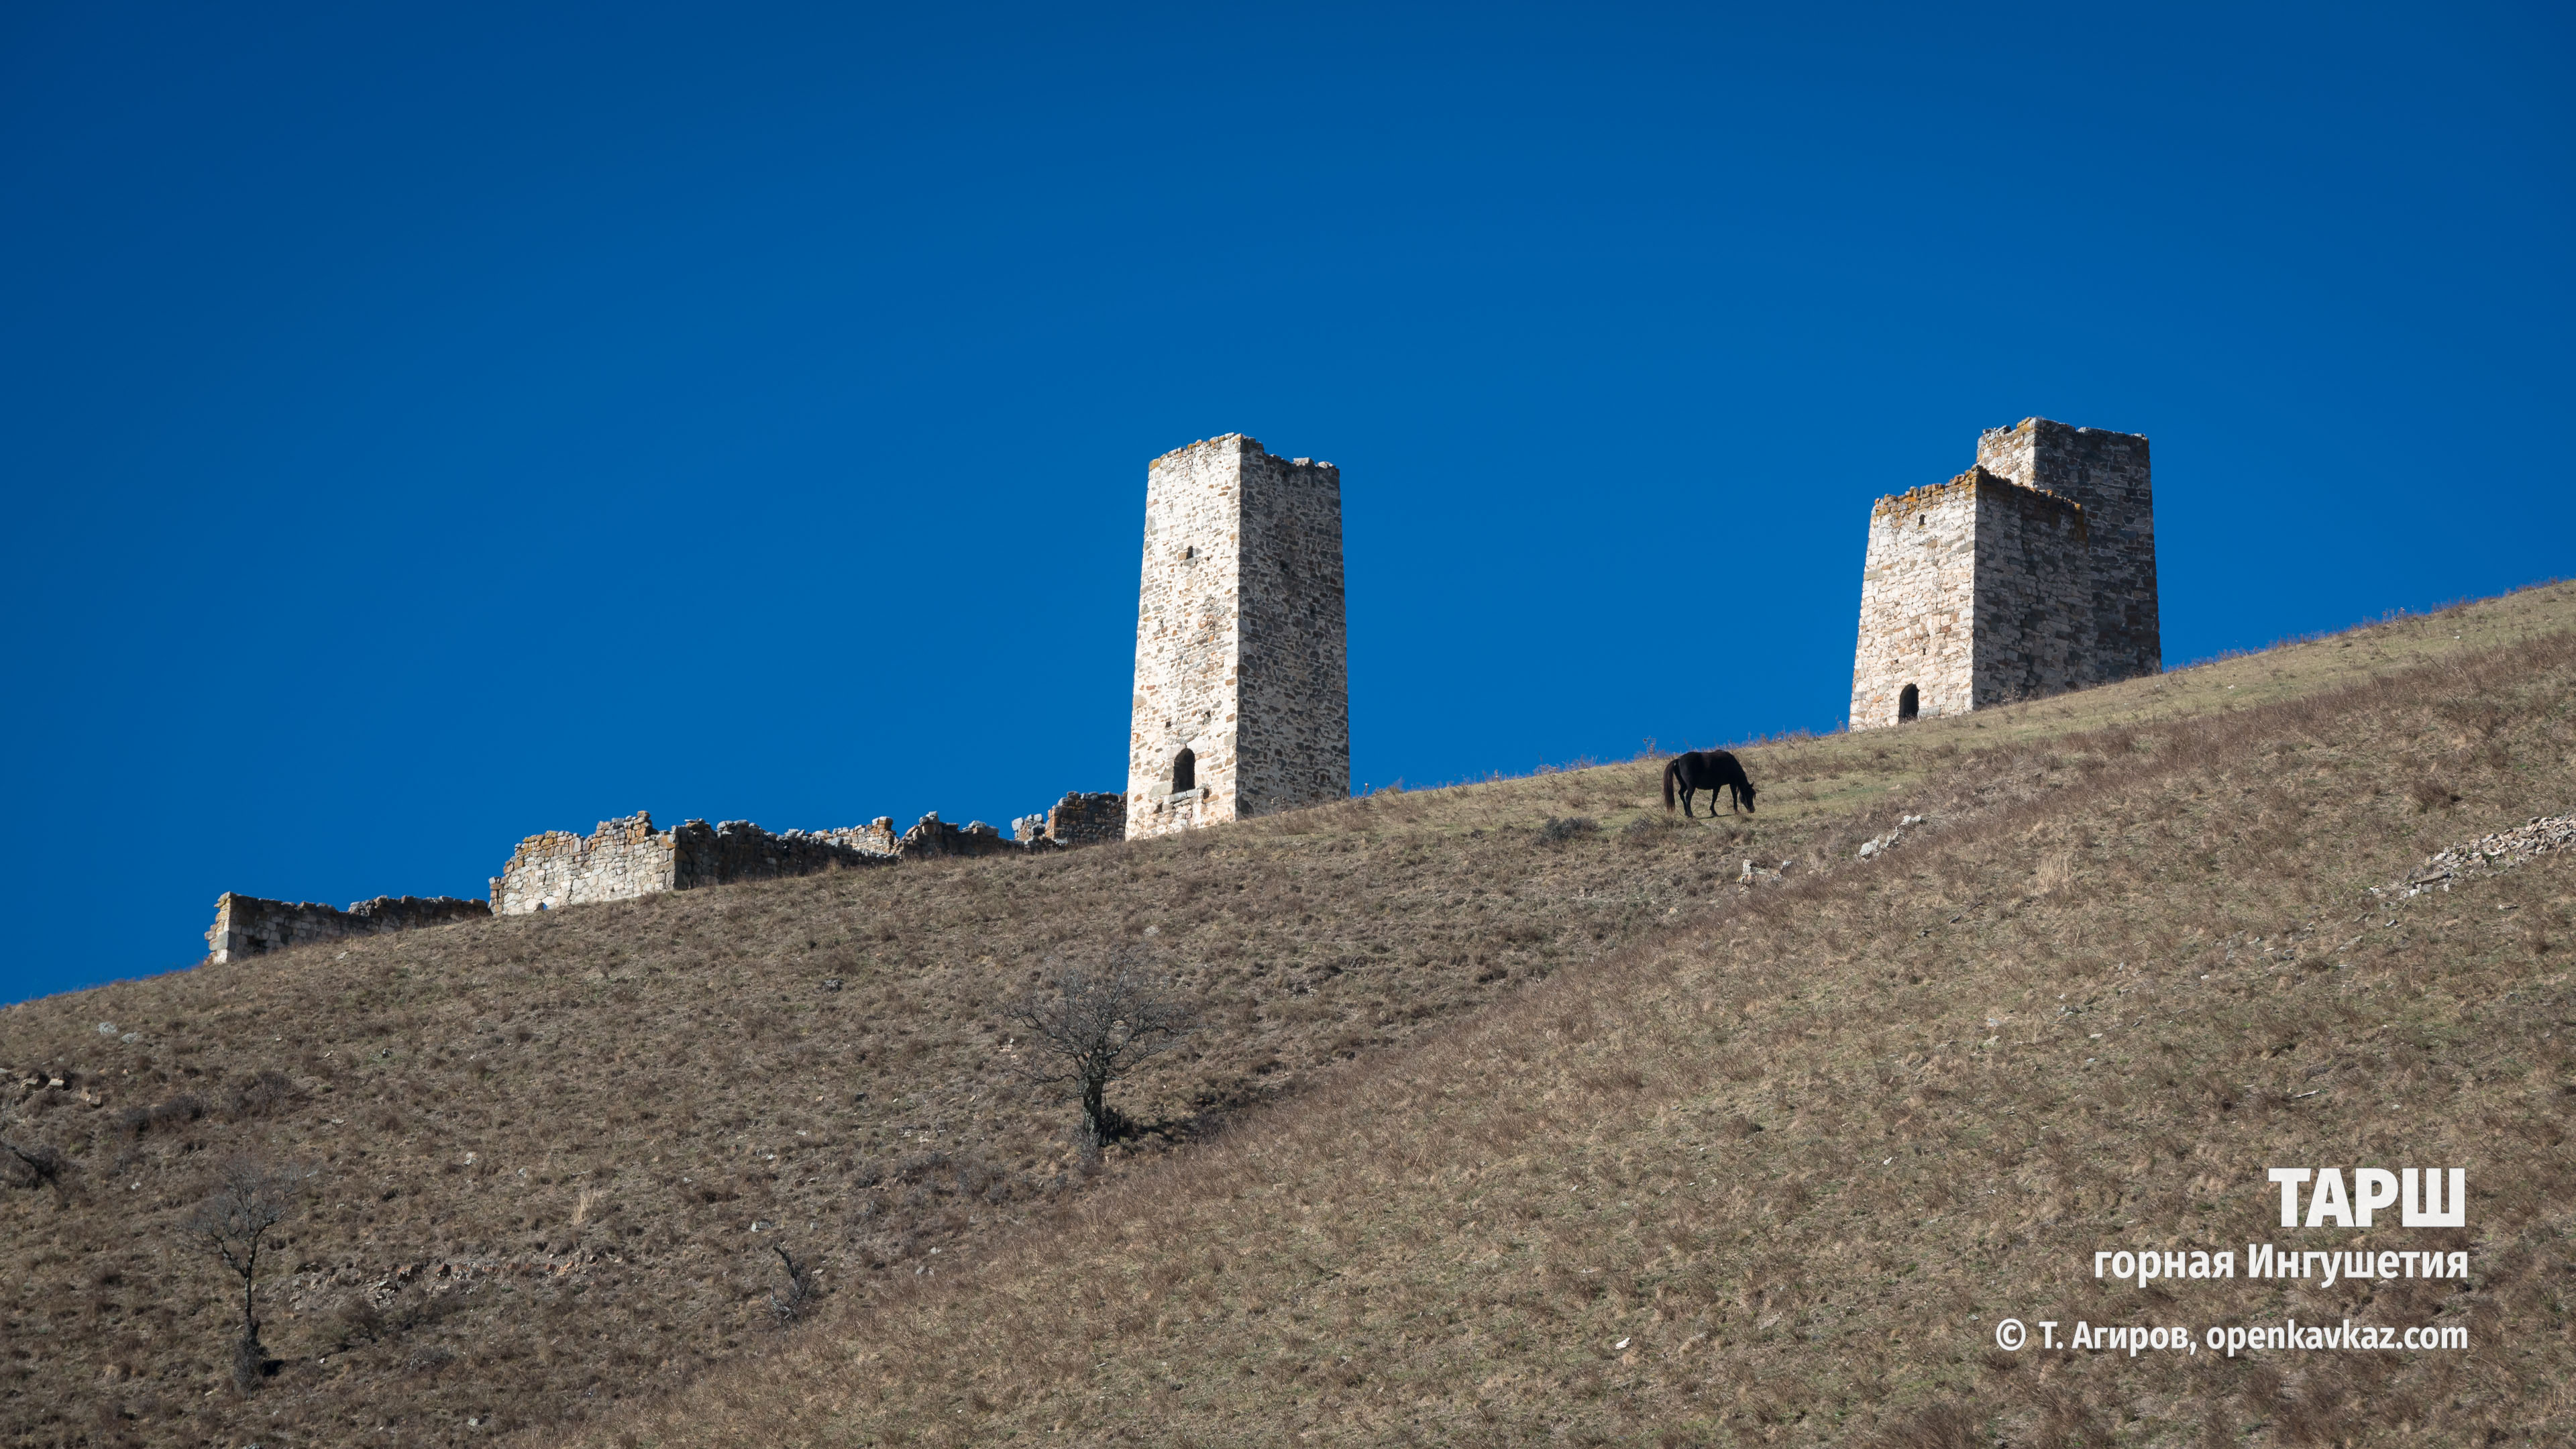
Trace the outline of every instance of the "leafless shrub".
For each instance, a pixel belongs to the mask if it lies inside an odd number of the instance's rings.
[[[301,1094],[285,1073],[267,1068],[233,1089],[227,1101],[227,1115],[236,1120],[268,1116],[294,1102]]]
[[[1598,824],[1593,818],[1581,816],[1560,819],[1551,816],[1544,821],[1538,832],[1541,840],[1553,844],[1560,844],[1597,832]]]
[[[123,1109],[116,1118],[117,1128],[129,1137],[139,1136],[148,1131],[193,1122],[206,1115],[203,1101],[193,1094],[184,1092],[147,1107],[140,1106]]]
[[[342,1345],[376,1340],[386,1335],[392,1326],[383,1310],[363,1291],[345,1298],[334,1312],[332,1319]]]
[[[250,1393],[267,1371],[267,1359],[259,1335],[255,1290],[260,1260],[274,1233],[300,1210],[303,1174],[250,1155],[235,1155],[218,1166],[212,1192],[181,1225],[181,1232],[221,1262],[242,1283],[242,1332],[233,1347],[233,1378],[241,1392]]]
[[[1082,1149],[1086,1160],[1095,1160],[1114,1127],[1105,1099],[1106,1088],[1149,1059],[1180,1044],[1195,1027],[1195,1012],[1160,978],[1125,960],[1102,969],[1066,965],[1048,985],[1006,1008],[1005,1017],[1026,1030],[1037,1053],[1048,1060],[1032,1064],[1030,1076],[1037,1084],[1067,1086],[1080,1101]]]
[[[71,1164],[65,1154],[48,1144],[12,1131],[9,1135],[0,1135],[0,1166],[13,1184],[33,1189],[51,1186],[59,1193],[63,1190],[63,1179]],[[13,1109],[0,1118],[0,1128],[18,1129],[22,1121]]]
[[[783,1243],[772,1246],[783,1266],[785,1281],[781,1288],[772,1291],[767,1299],[777,1325],[784,1327],[796,1322],[810,1308],[821,1292],[820,1280],[810,1262],[800,1262]]]

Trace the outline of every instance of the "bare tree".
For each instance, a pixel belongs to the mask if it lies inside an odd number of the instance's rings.
[[[1096,1160],[1113,1121],[1104,1100],[1107,1087],[1150,1058],[1181,1043],[1195,1027],[1195,1013],[1162,979],[1122,960],[1103,968],[1063,966],[1050,983],[1005,1009],[1006,1018],[1026,1029],[1033,1047],[1048,1060],[1030,1072],[1037,1083],[1068,1086],[1081,1103],[1082,1149],[1086,1160]]]
[[[228,1158],[217,1169],[214,1190],[181,1226],[181,1232],[205,1248],[242,1281],[242,1335],[234,1346],[233,1371],[236,1384],[245,1394],[254,1389],[266,1370],[266,1353],[259,1336],[260,1325],[255,1310],[255,1289],[260,1260],[274,1233],[300,1211],[303,1174],[246,1154]]]
[[[784,1327],[797,1321],[821,1293],[820,1279],[810,1262],[799,1262],[783,1243],[772,1246],[784,1266],[786,1281],[783,1290],[773,1290],[769,1296],[770,1307],[779,1325]]]
[[[32,1189],[51,1185],[60,1193],[64,1190],[63,1177],[70,1161],[58,1149],[32,1138],[21,1140],[15,1136],[0,1136],[0,1166],[5,1166],[12,1178],[24,1179],[21,1184]],[[15,1106],[0,1111],[0,1128],[17,1128],[24,1125],[20,1111]]]

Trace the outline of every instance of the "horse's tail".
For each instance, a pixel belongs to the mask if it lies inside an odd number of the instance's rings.
[[[1667,763],[1663,776],[1663,798],[1668,811],[1676,807],[1676,782],[1680,767],[1678,757]]]

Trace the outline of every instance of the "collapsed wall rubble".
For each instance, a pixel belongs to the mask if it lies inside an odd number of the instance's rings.
[[[936,812],[928,812],[901,837],[893,854],[900,859],[912,859],[996,854],[1013,848],[1015,843],[1003,840],[997,828],[979,820],[962,827],[941,821]]]
[[[2440,851],[2404,880],[2384,888],[2372,887],[2371,894],[2403,900],[2435,890],[2447,891],[2453,881],[2513,868],[2539,855],[2576,847],[2576,814],[2553,817],[2533,817],[2527,824]]]
[[[871,867],[903,860],[987,856],[1029,847],[1004,839],[996,827],[978,820],[958,827],[930,812],[898,836],[888,816],[863,826],[773,834],[747,821],[707,822],[693,819],[669,831],[656,831],[647,812],[632,816],[604,822],[587,838],[563,831],[545,832],[523,840],[491,887],[494,914],[517,915],[600,901],[632,899],[660,892],[807,875],[835,869]]]
[[[1127,816],[1127,796],[1118,792],[1068,792],[1059,802],[1044,814],[1021,817],[1013,822],[1015,840],[1022,845],[1068,847],[1124,840]]]
[[[567,831],[547,831],[523,839],[491,885],[493,914],[506,916],[558,909],[568,905],[631,899],[662,892],[810,874],[829,869],[861,867],[894,860],[899,852],[890,817],[881,817],[867,826],[774,835],[749,822],[690,820],[668,831],[656,831],[647,811],[603,822],[587,838]]]
[[[559,909],[567,905],[634,899],[661,892],[783,878],[920,859],[973,857],[1123,840],[1127,802],[1121,794],[1070,792],[1043,817],[1024,817],[1010,841],[985,821],[954,826],[931,811],[898,835],[890,816],[841,829],[772,833],[748,821],[692,821],[658,831],[646,811],[600,823],[589,836],[550,830],[523,839],[490,885],[490,901],[402,897],[356,903],[347,910],[228,894],[219,899],[216,923],[207,933],[211,961],[220,962],[340,937]]]
[[[251,956],[344,937],[377,934],[489,917],[492,912],[487,902],[449,897],[381,897],[351,904],[345,911],[318,903],[272,900],[227,892],[218,898],[215,922],[206,933],[210,962],[220,964]]]

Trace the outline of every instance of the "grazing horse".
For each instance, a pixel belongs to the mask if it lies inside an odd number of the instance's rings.
[[[1753,812],[1756,791],[1735,756],[1723,750],[1685,752],[1668,762],[1663,779],[1664,798],[1668,811],[1675,806],[1677,785],[1683,815],[1692,816],[1692,795],[1703,788],[1711,794],[1711,819],[1714,815],[1717,797],[1721,787],[1729,792],[1730,812],[1740,803],[1746,813]]]

